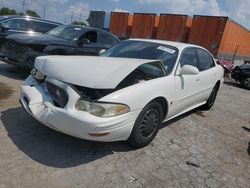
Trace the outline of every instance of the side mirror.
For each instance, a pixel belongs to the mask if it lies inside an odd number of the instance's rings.
[[[107,51],[105,49],[101,49],[98,53],[100,55],[104,53],[105,52]]]
[[[82,39],[78,40],[78,45],[81,46],[84,44],[90,44],[90,40],[86,38],[80,38]]]
[[[3,32],[7,31],[8,29],[9,31],[9,27],[1,23],[0,24],[0,30]]]
[[[180,75],[195,75],[199,74],[199,72],[198,68],[195,67],[190,65],[184,65],[182,68],[181,66]]]

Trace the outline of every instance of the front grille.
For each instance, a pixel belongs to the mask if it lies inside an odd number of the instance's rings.
[[[5,38],[4,37],[0,37],[0,51],[2,47],[5,42]],[[0,54],[1,54],[1,53],[0,52]]]
[[[68,95],[65,90],[49,82],[45,82],[45,85],[47,90],[53,101],[55,105],[55,106],[59,107],[64,108],[68,102]]]
[[[24,45],[22,45],[18,43],[13,40],[5,40],[5,41],[1,48],[1,53],[6,57],[12,60],[19,61],[28,50],[28,47]]]

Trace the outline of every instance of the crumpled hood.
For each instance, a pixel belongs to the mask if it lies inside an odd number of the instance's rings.
[[[90,88],[103,89],[113,89],[129,74],[140,65],[145,63],[154,62],[154,60],[123,58],[100,57],[84,56],[42,56],[37,58],[36,57],[35,66],[38,70],[44,74],[49,77],[69,83],[81,86]]]
[[[9,39],[14,40],[19,43],[26,44],[39,44],[43,45],[58,44],[69,44],[70,42],[64,39],[63,39],[56,37],[50,35],[37,33],[32,33],[34,34],[13,34],[6,37],[6,39]]]

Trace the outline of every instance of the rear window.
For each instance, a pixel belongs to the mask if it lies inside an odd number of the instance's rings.
[[[197,53],[199,60],[199,67],[198,67],[200,71],[202,71],[210,69],[210,68],[215,66],[214,62],[210,54],[204,50],[201,49],[197,49]]]

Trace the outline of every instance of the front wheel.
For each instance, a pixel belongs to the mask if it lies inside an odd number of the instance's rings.
[[[243,88],[250,90],[250,77],[244,77],[246,78],[242,78],[241,81],[240,81]]]
[[[133,146],[135,148],[139,148],[143,147],[147,145],[154,139],[158,132],[161,123],[162,117],[162,109],[161,105],[157,102],[151,102],[143,109],[136,120],[134,127],[130,136],[128,140],[129,144]]]
[[[214,103],[217,96],[217,93],[219,89],[219,87],[217,84],[213,89],[207,101],[202,107],[202,109],[206,110],[210,110],[212,107]]]

